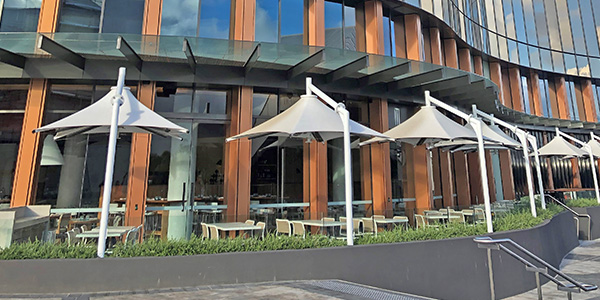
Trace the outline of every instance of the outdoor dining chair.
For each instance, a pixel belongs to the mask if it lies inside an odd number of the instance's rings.
[[[210,235],[210,239],[215,240],[219,240],[220,236],[219,235],[218,228],[213,225],[207,225],[208,229],[209,227]]]
[[[461,212],[450,211],[449,215],[452,217],[452,216],[456,216],[459,218],[450,218],[449,221],[451,223],[459,223],[464,224],[465,222],[465,217],[463,213]]]
[[[88,231],[87,225],[82,225],[80,228],[81,232],[85,232]]]
[[[302,222],[296,221],[292,221],[291,223],[293,226],[293,235],[303,236],[301,237],[304,238],[306,237],[306,231],[304,226]]]
[[[56,232],[56,235],[60,235],[61,233],[65,233],[67,230],[69,222],[71,218],[71,214],[69,213],[64,213],[66,214],[61,214],[58,220]]]
[[[421,228],[425,228],[426,226],[426,224],[424,216],[419,214],[416,214],[414,215],[415,219],[415,224],[417,229]]]
[[[286,219],[276,219],[276,234],[278,235],[282,234],[286,234],[290,236],[292,235],[292,231],[290,221]]]
[[[143,225],[139,225],[139,226],[132,229],[127,232],[125,240],[125,245],[133,245],[139,242],[139,238],[141,229]]]
[[[76,245],[80,243],[81,239],[76,237],[77,233],[75,231],[71,230],[66,232],[67,242],[68,245],[71,246]]]
[[[263,241],[265,237],[265,233],[266,223],[265,222],[258,222],[256,225],[261,228],[260,232],[261,232],[260,236]]]
[[[255,222],[254,220],[249,220],[251,219],[245,221],[245,223],[249,225],[254,226]]]
[[[201,238],[204,239],[210,239],[210,232],[208,227],[206,223],[202,222],[201,225],[202,230],[202,234]]]
[[[374,234],[376,237],[377,235],[377,231],[376,220],[375,220],[372,218],[362,218],[363,226],[363,230],[364,230],[363,234]]]
[[[373,215],[373,219],[377,219],[375,220],[380,219],[385,219],[385,216],[383,215]]]

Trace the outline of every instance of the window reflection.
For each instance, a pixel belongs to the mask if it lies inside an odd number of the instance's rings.
[[[230,1],[196,0],[163,0],[161,23],[161,35],[195,36],[209,38],[229,39],[230,11]]]
[[[133,33],[140,34],[142,29],[143,15],[145,0],[139,0],[123,1],[119,0],[63,0],[61,4],[58,32],[78,32],[101,33]]]
[[[3,128],[0,132],[0,156],[3,162],[0,165],[0,204],[10,203],[12,190],[13,180],[17,158],[24,116],[25,107],[28,91],[28,85],[17,85],[13,86],[0,86],[0,111],[0,128]]]
[[[542,110],[543,116],[548,118],[552,117],[552,111],[549,91],[550,93],[548,79],[539,79],[540,99],[542,107]]]
[[[521,76],[521,87],[523,103],[523,111],[528,114],[532,113],[530,105],[529,93],[528,82],[528,78],[525,76]]]
[[[581,17],[578,0],[568,0],[568,8],[571,25],[571,30],[575,52],[582,54],[586,54],[586,44],[581,21]]]
[[[573,81],[566,81],[565,84],[566,84],[567,92],[567,98],[569,109],[569,116],[571,120],[580,120],[578,108],[577,103],[576,89],[575,85]]]
[[[594,19],[592,7],[590,0],[580,0],[581,17],[581,21],[584,27],[585,39],[588,54],[594,56],[600,56],[598,41],[596,34],[596,26],[594,26]]]
[[[37,30],[39,16],[42,0],[4,0],[3,5],[0,23],[0,32],[36,32]]]

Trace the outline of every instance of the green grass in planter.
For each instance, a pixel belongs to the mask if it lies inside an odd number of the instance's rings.
[[[566,201],[567,206],[572,207],[583,207],[600,206],[596,198],[578,198],[578,199],[574,199]]]

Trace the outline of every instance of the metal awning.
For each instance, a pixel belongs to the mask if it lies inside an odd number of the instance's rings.
[[[258,42],[172,36],[150,36],[125,34],[57,33],[50,34],[30,33],[0,33],[0,78],[42,78],[86,81],[111,81],[116,79],[113,70],[120,66],[129,67],[127,80],[134,80],[227,85],[240,85],[298,90],[304,90],[303,76],[312,76],[313,82],[327,92],[422,103],[422,91],[429,90],[434,97],[448,103],[467,109],[471,104],[506,121],[533,126],[555,126],[575,130],[585,129],[590,130],[600,129],[596,123],[545,118],[518,112],[502,105],[498,100],[498,87],[489,79],[464,71],[418,61],[333,48]]]

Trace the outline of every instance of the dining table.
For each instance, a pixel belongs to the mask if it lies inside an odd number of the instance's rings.
[[[337,221],[312,220],[300,220],[296,222],[301,222],[304,227],[319,227],[320,229],[320,233],[323,234],[324,229],[339,227],[346,224],[345,223]],[[334,229],[333,232],[337,232]]]
[[[240,222],[225,222],[223,223],[208,223],[207,225],[213,226],[218,230],[222,232],[226,232],[230,237],[232,232],[234,233],[238,231],[250,231],[253,237],[254,235],[254,231],[263,229],[260,226],[252,225],[246,223]]]

